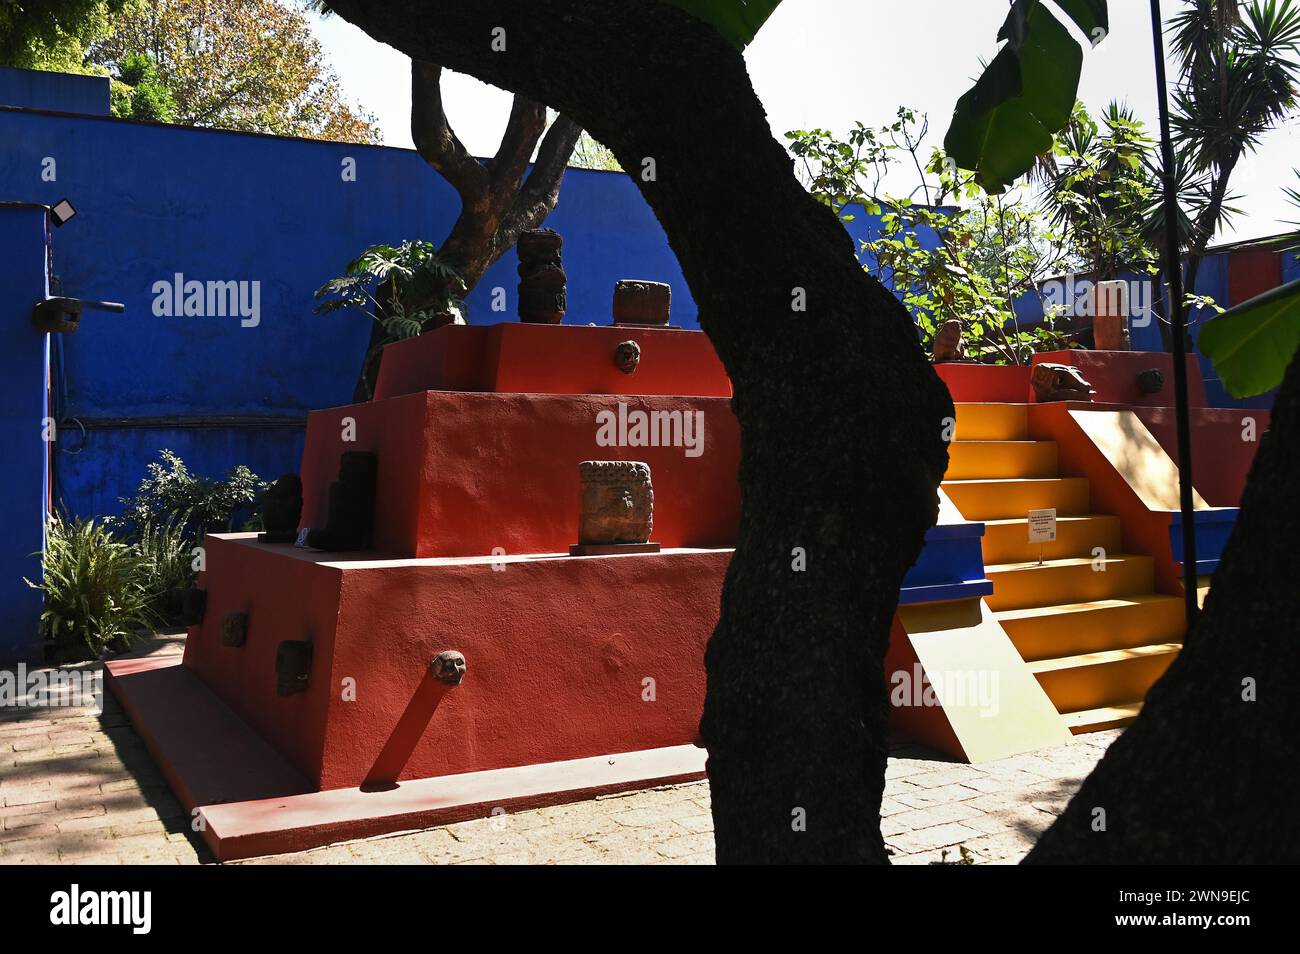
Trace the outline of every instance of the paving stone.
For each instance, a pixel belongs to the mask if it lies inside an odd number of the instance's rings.
[[[982,832],[960,823],[955,822],[887,837],[886,841],[888,845],[905,854],[909,854],[948,846],[952,846],[983,836]]]
[[[100,863],[211,864],[213,860],[114,699],[109,697],[100,716],[76,707],[0,711],[0,864]],[[260,864],[446,863],[450,864],[712,864],[714,858],[708,782],[692,782],[445,826],[237,863]],[[911,742],[891,743],[881,824],[896,865],[937,863],[946,847],[949,861],[960,857],[956,846],[966,844],[978,863],[1011,863],[1022,858],[1121,730],[1080,736],[1063,746],[972,767]],[[155,651],[179,652],[184,640],[176,640]]]
[[[901,792],[893,796],[895,800],[911,808],[918,809],[957,802],[978,797],[980,792],[961,783],[941,786],[937,788],[921,789]]]

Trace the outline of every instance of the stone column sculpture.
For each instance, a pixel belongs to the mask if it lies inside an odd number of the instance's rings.
[[[649,465],[643,462],[627,461],[583,461],[578,465],[581,490],[579,520],[579,544],[570,548],[571,555],[593,555],[636,552],[657,552],[661,546],[648,540],[653,530],[653,489]]]
[[[519,284],[518,289],[518,313],[521,321],[527,323],[560,324],[567,309],[567,281],[562,266],[562,236],[552,229],[537,229],[523,232],[517,242]]]
[[[1097,350],[1127,351],[1131,350],[1128,322],[1128,284],[1123,281],[1103,281],[1096,284],[1093,289],[1093,327],[1094,345]]]

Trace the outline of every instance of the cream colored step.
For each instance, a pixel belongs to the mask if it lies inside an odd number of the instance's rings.
[[[1061,716],[1073,734],[1081,734],[1126,726],[1136,719],[1143,706],[1143,702],[1139,701],[1066,713]]]

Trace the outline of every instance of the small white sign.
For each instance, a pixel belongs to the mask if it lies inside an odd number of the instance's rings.
[[[1032,510],[1028,512],[1028,543],[1040,543],[1054,542],[1056,538],[1056,532],[1057,512],[1055,508]]]

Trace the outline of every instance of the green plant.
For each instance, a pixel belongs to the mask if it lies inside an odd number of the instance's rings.
[[[996,39],[1004,44],[970,91],[958,101],[943,147],[961,168],[973,171],[976,182],[989,193],[999,193],[1032,168],[1037,158],[1052,148],[1054,134],[1066,126],[1074,110],[1084,54],[1078,42],[1043,0],[1014,0]],[[1057,0],[1056,8],[1096,46],[1109,31],[1107,0]]]
[[[1284,193],[1287,197],[1290,203],[1300,210],[1300,188],[1284,188]],[[1288,224],[1300,226],[1300,220],[1295,221],[1289,221]],[[1294,170],[1298,180],[1300,180],[1300,170]]]
[[[45,604],[40,619],[41,636],[58,652],[84,648],[97,655],[114,642],[129,641],[136,632],[153,624],[155,616],[151,609],[148,562],[129,544],[117,538],[109,527],[92,519],[67,521],[53,518],[48,523],[45,550],[42,559],[42,578],[38,584],[26,579],[26,584],[43,592]]]
[[[711,25],[739,49],[744,49],[782,0],[669,0],[675,5]]]
[[[958,845],[959,856],[957,860],[948,861],[949,849],[942,849],[940,860],[931,864],[940,865],[954,865],[967,866],[975,864],[975,857],[973,852],[964,845]]]
[[[1300,344],[1300,280],[1296,280],[1240,304],[1204,324],[1199,335],[1200,349],[1211,361],[1228,391],[1236,397],[1247,397],[1263,393],[1279,386]]]
[[[382,244],[370,246],[348,265],[344,275],[330,280],[313,294],[321,303],[314,309],[319,314],[345,309],[359,309],[381,324],[389,341],[417,336],[431,322],[446,319],[453,323],[465,323],[465,304],[460,296],[464,288],[458,272],[445,261],[431,242],[404,241],[397,247]]]
[[[786,133],[802,179],[812,194],[846,220],[853,219],[852,205],[880,218],[880,234],[860,244],[863,267],[894,291],[913,314],[923,344],[929,348],[938,329],[951,320],[958,320],[973,356],[997,363],[1028,363],[1034,352],[1064,348],[1068,339],[1055,327],[1058,315],[1050,310],[1043,321],[1022,329],[1013,304],[1059,270],[1061,251],[1043,212],[1019,197],[990,196],[976,184],[972,175],[960,173],[941,150],[933,150],[927,164],[920,157],[928,128],[925,116],[900,106],[893,123],[876,129],[857,123],[844,141],[821,129]],[[906,197],[880,195],[880,187],[892,164],[902,162],[915,167],[920,181]],[[913,200],[919,193],[926,197],[924,205]]]
[[[173,590],[186,588],[192,585],[196,576],[194,564],[194,538],[185,532],[185,528],[174,523],[148,524],[141,528],[133,544],[134,550],[142,559],[142,579],[151,609],[160,619],[168,616],[169,596]]]
[[[1158,172],[1153,163],[1154,143],[1128,107],[1111,101],[1098,123],[1079,102],[1068,126],[1055,137],[1053,149],[1040,158],[1033,175],[1043,187],[1041,202],[1051,228],[1062,238],[1070,266],[1101,280],[1113,278],[1122,268],[1153,272],[1156,254],[1148,224],[1154,203],[1158,201]]]
[[[344,275],[332,279],[315,291],[314,296],[319,303],[314,309],[317,314],[349,309],[360,311],[376,323],[364,361],[355,399],[369,400],[377,375],[377,362],[384,346],[445,324],[464,324],[466,320],[465,294],[466,285],[459,271],[448,263],[432,243],[415,240],[406,241],[395,247],[382,244],[370,246],[348,265]]]
[[[1300,94],[1300,9],[1290,0],[1255,0],[1246,7],[1244,18],[1238,0],[1189,0],[1172,24],[1172,50],[1182,70],[1173,98],[1172,130],[1181,161],[1208,180],[1203,204],[1195,214],[1189,245],[1187,288],[1194,289],[1202,254],[1223,221],[1230,177],[1242,158],[1256,149],[1263,135],[1283,122]]]
[[[157,66],[151,57],[144,53],[133,52],[125,55],[119,64],[111,86],[112,108],[113,115],[121,118],[165,122],[171,122],[175,114],[175,102],[170,92],[159,78]]]
[[[116,526],[132,541],[140,540],[148,532],[157,533],[159,528],[167,528],[195,540],[206,532],[227,532],[234,529],[236,515],[252,506],[268,485],[243,464],[234,468],[221,480],[213,480],[191,473],[181,458],[169,449],[160,452],[160,461],[150,463],[134,497],[120,499],[124,506],[122,517],[115,521]]]

